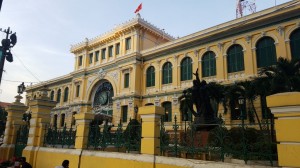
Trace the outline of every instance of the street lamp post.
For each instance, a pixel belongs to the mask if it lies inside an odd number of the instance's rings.
[[[0,85],[1,83],[2,76],[4,65],[5,59],[10,62],[13,62],[13,57],[10,50],[13,46],[14,47],[17,41],[17,38],[16,33],[12,33],[12,30],[11,32],[10,27],[7,28],[9,29],[2,30],[0,27],[0,30],[6,34],[6,38],[1,41],[2,47],[1,45],[0,52]]]
[[[134,111],[135,115],[134,117],[137,121],[138,108],[137,104],[134,108]]]
[[[238,102],[240,109],[240,116],[242,120],[242,124],[244,125],[244,119],[245,119],[243,107],[245,102],[245,98],[243,96],[239,96],[238,101]]]
[[[244,160],[247,165],[248,156],[247,155],[247,150],[246,146],[247,146],[246,142],[245,127],[244,121],[245,117],[243,108],[245,103],[245,98],[243,96],[239,96],[238,101],[238,102],[240,109],[240,114],[241,112],[240,116],[242,120],[242,138],[243,154]]]

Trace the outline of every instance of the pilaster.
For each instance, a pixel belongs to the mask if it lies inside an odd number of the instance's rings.
[[[160,119],[161,117],[164,113],[164,108],[157,106],[145,106],[139,108],[139,113],[142,119],[143,119],[142,126],[142,137],[143,137],[141,141],[141,153],[144,154],[159,155],[160,139],[159,140],[160,132]]]
[[[41,96],[36,99],[30,101],[29,104],[31,111],[31,116],[29,133],[28,137],[27,146],[23,151],[23,156],[25,156],[30,163],[35,163],[34,160],[34,156],[37,152],[36,148],[41,147],[43,144],[45,129],[46,125],[51,123],[50,122],[51,118],[50,115],[51,109],[55,107],[56,106],[56,102],[50,100],[48,96],[47,98],[47,93],[48,89],[45,88],[41,89]]]
[[[94,118],[94,114],[92,113],[80,113],[75,115],[75,119],[77,124],[76,132],[75,149],[85,149],[87,147],[88,137],[90,123]]]
[[[300,122],[300,101],[299,103],[300,96],[300,92],[286,92],[288,93],[283,93],[272,95],[267,97],[267,103],[270,108],[272,113],[276,119],[275,120],[275,125],[277,145],[278,155],[278,160],[279,166],[286,167],[300,167],[300,155],[298,155],[300,152],[300,136],[299,132]]]

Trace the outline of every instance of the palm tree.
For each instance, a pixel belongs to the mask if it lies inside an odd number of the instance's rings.
[[[257,113],[256,109],[254,105],[254,102],[257,98],[258,94],[256,92],[257,84],[256,86],[254,81],[250,81],[246,80],[247,81],[243,81],[236,84],[239,86],[240,86],[243,91],[243,95],[248,102],[249,102],[248,113],[249,114],[254,113],[256,117],[256,119],[259,125],[261,131],[262,129],[262,128],[260,120]],[[251,119],[250,116],[249,119]]]
[[[284,58],[280,57],[277,62],[275,66],[271,66],[262,68],[258,74],[262,77],[267,77],[265,79],[269,80],[270,88],[270,94],[280,93],[283,92],[300,91],[300,60],[298,59],[289,60]]]
[[[259,72],[259,77],[254,80],[256,84],[256,90],[257,94],[261,97],[263,103],[262,104],[262,108],[265,112],[265,115],[269,115],[269,116],[271,120],[271,136],[273,141],[274,139],[274,119],[273,114],[271,114],[269,109],[267,107],[266,101],[266,97],[269,95],[283,92],[300,91],[300,61],[299,59],[295,59],[289,60],[281,57],[277,60],[276,65],[262,68]]]

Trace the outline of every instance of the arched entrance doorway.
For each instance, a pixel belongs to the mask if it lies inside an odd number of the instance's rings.
[[[95,91],[93,96],[92,99],[92,105],[93,113],[95,113],[96,114],[95,119],[98,120],[102,121],[107,120],[110,122],[111,122],[113,114],[113,101],[112,97],[114,96],[113,88],[110,82],[103,80],[95,87]]]

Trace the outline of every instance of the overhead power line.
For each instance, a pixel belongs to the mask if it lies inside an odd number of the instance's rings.
[[[17,57],[17,58],[26,70],[38,81],[41,82],[36,75],[32,72],[31,72],[29,68],[27,68],[27,67],[18,56],[14,53],[12,54]],[[37,83],[36,81],[35,83]]]
[[[40,83],[38,82],[29,82],[19,81],[11,80],[1,79],[4,81],[10,82],[23,83],[21,82],[28,83]]]

